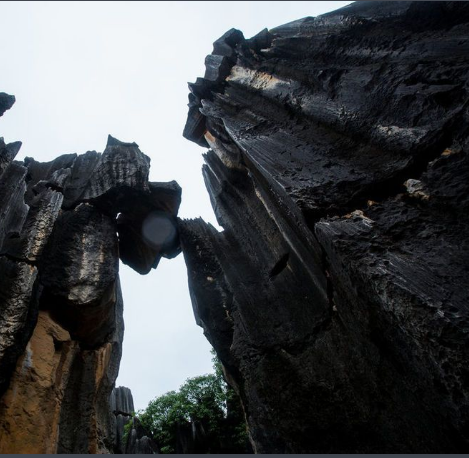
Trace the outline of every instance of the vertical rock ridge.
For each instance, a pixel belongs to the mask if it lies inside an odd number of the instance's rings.
[[[227,42],[232,30],[214,44],[213,54],[206,59],[206,75],[189,86],[189,113],[183,136],[210,150],[205,156],[204,178],[222,233],[198,219],[179,222],[195,317],[223,363],[227,378],[241,396],[254,449],[262,453],[460,453],[469,451],[467,371],[468,299],[467,291],[469,248],[467,241],[468,152],[469,7],[458,2],[359,2],[316,18],[306,18],[260,33],[248,41],[237,31],[235,41]]]
[[[156,267],[161,256],[174,257],[180,252],[176,217],[180,202],[181,190],[177,183],[152,183],[148,181],[150,159],[140,151],[135,143],[124,143],[110,136],[104,153],[88,152],[83,155],[67,154],[45,164],[28,157],[22,163],[13,160],[21,144],[0,142],[0,449],[4,453],[114,453],[116,444],[116,418],[110,407],[110,398],[118,373],[123,341],[123,305],[118,273],[119,258],[142,274]],[[138,434],[135,448],[148,454],[152,446]],[[12,105],[14,98],[0,94],[0,114]]]
[[[114,388],[111,394],[111,409],[115,417],[115,445],[114,447],[115,453],[136,454],[159,454],[158,447],[150,437],[148,433],[135,415],[132,393],[129,388],[121,387]]]

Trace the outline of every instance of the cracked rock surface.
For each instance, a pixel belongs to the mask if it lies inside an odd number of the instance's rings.
[[[117,453],[116,428],[117,419],[110,407],[111,395],[119,369],[123,337],[123,306],[118,273],[119,259],[144,275],[157,266],[161,256],[172,257],[180,252],[176,221],[182,191],[177,183],[153,183],[148,180],[150,160],[134,143],[124,143],[110,136],[103,154],[92,151],[82,155],[67,154],[45,164],[28,157],[22,162],[13,160],[22,143],[6,143],[0,138],[0,453]],[[0,115],[13,104],[15,97],[0,93]],[[146,443],[146,453],[155,451]]]
[[[222,233],[200,219],[180,221],[180,234],[196,321],[218,353],[228,379],[241,396],[254,449],[262,453],[461,453],[469,451],[468,343],[469,321],[468,155],[469,5],[463,2],[359,2],[319,17],[301,19],[246,39],[234,28],[214,43],[212,55],[206,58],[206,75],[189,85],[189,113],[183,136],[207,149],[203,174]]]

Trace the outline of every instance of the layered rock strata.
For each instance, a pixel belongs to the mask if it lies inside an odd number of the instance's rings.
[[[234,28],[215,42],[212,54],[206,58],[206,75],[190,85],[189,112],[183,136],[206,148],[204,178],[222,233],[200,219],[181,221],[180,230],[195,317],[223,363],[227,378],[241,396],[254,449],[262,453],[351,452],[372,453],[460,453],[469,451],[468,346],[469,318],[469,188],[469,123],[468,100],[469,64],[469,4],[462,2],[361,2],[316,18],[308,17],[261,33],[248,40]]]
[[[110,397],[119,369],[124,327],[122,318],[123,306],[118,273],[119,258],[142,274],[157,266],[161,256],[172,257],[180,251],[175,221],[182,193],[177,183],[153,183],[148,181],[150,159],[140,151],[135,143],[124,143],[110,137],[103,154],[92,151],[82,155],[67,154],[45,164],[28,157],[23,162],[13,161],[21,143],[0,144],[0,453],[104,453],[113,451],[115,437],[116,419],[110,408]],[[0,113],[13,105],[14,97],[1,93]]]

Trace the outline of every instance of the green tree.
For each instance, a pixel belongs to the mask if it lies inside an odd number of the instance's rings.
[[[137,416],[143,425],[150,433],[160,448],[162,453],[176,453],[178,438],[181,439],[183,430],[190,431],[193,424],[198,426],[204,441],[199,447],[203,447],[205,453],[241,453],[251,451],[246,431],[246,427],[239,399],[235,392],[224,381],[220,363],[213,352],[214,356],[213,360],[215,373],[187,379],[178,391],[171,391],[151,401],[146,409],[138,412]]]

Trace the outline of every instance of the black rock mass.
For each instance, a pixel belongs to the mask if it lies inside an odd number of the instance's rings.
[[[181,235],[195,317],[222,360],[227,377],[242,398],[252,443],[259,453],[443,453],[469,452],[469,367],[468,363],[469,301],[469,161],[468,156],[469,2],[359,2],[320,17],[308,17],[246,38],[234,28],[215,42],[212,55],[206,58],[206,75],[190,85],[189,112],[183,136],[208,149],[202,174],[223,233],[199,219],[181,222]]]
[[[161,256],[171,258],[183,251],[195,317],[221,360],[226,378],[240,396],[254,450],[259,453],[469,453],[469,2],[358,2],[328,14],[298,20],[247,38],[233,28],[214,43],[213,52],[205,59],[206,74],[189,85],[189,112],[183,135],[207,150],[202,173],[222,232],[201,220],[177,219],[182,189],[175,183],[153,183],[148,180],[150,160],[134,143],[123,143],[110,136],[104,153],[67,154],[47,163],[14,160],[22,143],[0,144],[0,453],[157,453],[158,448],[138,421],[131,418],[133,403],[129,389],[115,387],[123,336],[122,302],[118,273],[118,259],[144,275],[157,266]],[[0,92],[0,116],[14,104],[14,97]],[[124,425],[130,422],[127,438],[124,442]]]

